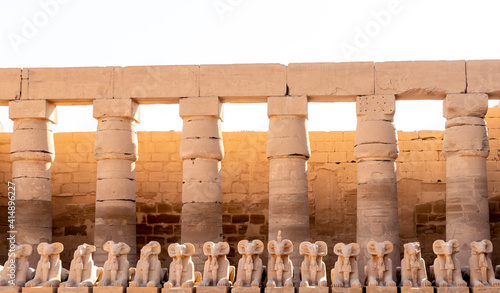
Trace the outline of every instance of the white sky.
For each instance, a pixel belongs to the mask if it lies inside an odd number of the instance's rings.
[[[362,61],[441,60],[500,59],[499,21],[500,1],[418,0],[343,1],[325,0],[158,0],[154,1],[98,0],[0,0],[0,67],[56,67],[254,63],[335,62]],[[397,101],[395,122],[399,130],[443,129],[442,101]],[[309,103],[309,130],[354,130],[356,122],[354,103],[335,103],[329,104]],[[266,131],[268,123],[265,104],[226,104],[223,131],[254,130]],[[178,105],[141,106],[142,120],[139,130],[181,130],[182,122],[178,115]],[[57,132],[76,131],[95,131],[96,125],[90,106],[59,107]],[[7,107],[0,107],[0,120],[6,132],[12,130]],[[489,105],[496,105],[499,101],[491,101]]]

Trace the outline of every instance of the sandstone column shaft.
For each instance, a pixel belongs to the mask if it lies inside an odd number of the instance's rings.
[[[461,245],[461,251],[457,256],[462,266],[467,265],[470,254],[469,244],[473,241],[477,241],[490,238],[487,178],[486,158],[489,154],[489,145],[484,118],[488,109],[488,96],[484,94],[448,94],[444,102],[443,112],[446,119],[443,147],[444,154],[446,158],[446,240],[457,239]]]
[[[55,156],[54,139],[51,125],[56,122],[56,106],[44,100],[32,100],[28,101],[9,101],[9,116],[14,122],[11,144],[12,180],[15,185],[16,202],[15,223],[17,233],[15,237],[18,244],[29,244],[33,246],[34,251],[40,242],[52,242],[51,166]],[[37,259],[36,252],[30,258],[30,263],[36,263]]]
[[[370,257],[366,249],[367,243],[372,240],[379,242],[388,240],[394,244],[394,251],[390,254],[393,264],[393,272],[400,261],[399,244],[398,210],[396,168],[395,160],[398,155],[397,134],[393,122],[395,110],[395,95],[376,95],[374,96],[358,96],[356,102],[357,124],[354,148],[354,155],[357,160],[357,241],[360,245],[362,253],[358,261],[361,280],[364,280],[364,266]]]
[[[294,251],[291,257],[294,267],[294,281],[298,281],[302,259],[299,253],[299,246],[301,242],[310,240],[308,193],[307,160],[310,156],[310,145],[307,127],[308,101],[306,96],[287,96],[285,97],[268,97],[268,104],[269,128],[266,154],[270,162],[269,176],[269,240],[276,239],[277,233],[281,229],[283,238],[291,240],[294,245]]]
[[[195,244],[196,253],[193,257],[196,269],[202,271],[205,258],[202,249],[203,244],[208,241],[218,242],[222,240],[222,203],[221,180],[221,161],[224,155],[221,127],[222,113],[222,104],[218,97],[203,97],[199,98],[182,98],[179,103],[180,115],[183,120],[183,128],[180,146],[180,156],[183,161],[182,210],[182,218],[181,241]]]
[[[94,100],[94,118],[98,119],[94,154],[97,161],[97,171],[95,225],[94,243],[98,249],[93,255],[97,265],[103,265],[108,255],[102,248],[103,244],[110,240],[117,242],[126,242],[131,248],[128,258],[132,266],[136,261],[136,204],[135,181],[135,163],[138,158],[138,145],[136,127],[135,123],[139,121],[139,106],[131,99],[105,99],[101,100]]]

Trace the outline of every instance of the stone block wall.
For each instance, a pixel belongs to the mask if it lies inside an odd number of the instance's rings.
[[[445,161],[442,151],[443,131],[402,132],[398,131],[400,153],[397,162],[400,236],[401,242],[418,241],[422,243],[423,255],[428,265],[433,261],[432,241],[445,238]],[[337,257],[333,253],[333,245],[339,242],[354,242],[356,237],[356,163],[353,155],[354,131],[342,132],[310,132],[311,156],[308,162],[310,218],[312,240],[323,240],[329,244],[329,254],[325,259],[328,268],[332,267]],[[164,268],[170,263],[165,250],[168,244],[180,241],[181,218],[182,162],[179,155],[180,132],[138,132],[139,158],[136,165],[137,221],[137,250],[151,240],[159,241],[164,247],[160,257]],[[222,163],[223,225],[224,240],[229,242],[232,249],[229,257],[232,264],[237,264],[236,243],[243,239],[260,239],[267,243],[268,227],[268,213],[269,163],[266,157],[267,132],[233,132],[223,134],[225,157]],[[62,256],[65,267],[69,266],[73,251],[81,243],[93,243],[96,175],[96,163],[93,153],[95,133],[56,133],[55,138],[56,157],[53,166],[52,178],[53,208],[53,241],[64,242],[65,250]],[[490,204],[490,217],[492,240],[496,248],[492,258],[494,264],[500,264],[500,168],[499,164],[500,108],[490,108],[486,120],[488,124],[491,153],[488,159],[488,181]],[[0,218],[7,218],[6,202],[7,182],[11,179],[10,146],[11,133],[0,133]],[[7,226],[0,220],[0,251],[5,251]]]

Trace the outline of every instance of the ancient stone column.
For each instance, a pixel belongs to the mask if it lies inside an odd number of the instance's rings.
[[[221,161],[224,155],[221,127],[222,111],[222,104],[217,96],[216,97],[182,98],[179,103],[180,110],[180,116],[183,120],[183,128],[180,146],[180,156],[183,161],[182,212],[181,241],[194,244],[196,252],[193,258],[196,270],[203,271],[205,257],[202,250],[203,244],[208,241],[218,242],[222,240],[222,203],[221,180]]]
[[[117,242],[124,242],[130,246],[131,250],[128,256],[131,265],[135,265],[136,259],[136,204],[135,181],[135,163],[138,158],[138,145],[136,127],[136,122],[139,122],[140,113],[138,104],[131,99],[103,99],[94,101],[93,115],[98,121],[95,144],[94,155],[97,161],[96,205],[95,214],[95,230],[94,243],[97,248],[94,258],[97,265],[102,266],[107,257],[107,253],[103,249],[103,244],[110,240]]]
[[[354,146],[354,155],[357,161],[357,243],[361,245],[362,253],[358,259],[360,279],[364,281],[364,266],[370,258],[366,248],[368,242],[372,240],[379,242],[388,240],[394,244],[394,250],[390,255],[394,268],[400,263],[397,188],[395,160],[398,156],[397,134],[393,122],[395,110],[395,95],[376,95],[374,96],[359,96],[356,101],[357,123]],[[394,271],[393,280],[396,277]]]
[[[287,96],[283,97],[268,97],[268,106],[269,127],[266,154],[269,160],[269,240],[276,239],[278,233],[281,229],[283,238],[291,240],[294,245],[294,250],[291,256],[294,267],[294,282],[298,281],[301,263],[303,259],[299,253],[299,246],[301,242],[310,240],[308,193],[307,160],[310,156],[310,145],[307,127],[308,111],[308,101],[306,96]]]
[[[15,229],[18,233],[14,234],[17,244],[30,244],[36,252],[37,245],[42,242],[52,243],[52,215],[51,200],[52,196],[51,183],[51,165],[55,157],[54,140],[51,124],[56,123],[56,106],[44,100],[29,100],[23,101],[17,100],[9,102],[9,117],[14,121],[14,125],[11,140],[12,181],[15,185]],[[35,265],[38,260],[38,255],[34,252],[28,260]]]
[[[473,241],[477,241],[490,238],[487,178],[486,158],[489,154],[489,145],[484,118],[488,108],[488,96],[484,94],[448,94],[444,100],[443,113],[446,120],[443,144],[443,150],[446,160],[446,240],[457,239],[461,245],[461,251],[457,256],[462,266],[467,265],[470,254],[469,244]]]

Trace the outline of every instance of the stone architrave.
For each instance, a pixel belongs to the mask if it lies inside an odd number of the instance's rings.
[[[62,263],[60,259],[60,253],[63,251],[64,247],[62,243],[57,242],[50,244],[43,242],[38,245],[37,250],[38,254],[40,255],[40,259],[37,265],[35,274],[34,278],[26,283],[23,292],[26,287],[48,287],[55,288],[59,287],[61,281]]]
[[[9,192],[14,192],[16,208],[15,226],[17,231],[15,243],[32,245],[33,250],[40,242],[52,243],[52,198],[51,179],[52,163],[55,157],[54,138],[52,130],[52,126],[56,121],[57,114],[55,105],[44,100],[17,100],[9,102],[9,118],[14,121],[13,131],[11,140],[12,182],[9,186]],[[37,259],[34,253],[29,258],[29,262],[36,263]]]
[[[222,104],[218,97],[182,98],[179,102],[180,115],[183,120],[183,128],[180,146],[180,156],[183,161],[182,212],[181,240],[185,243],[189,242],[194,245],[196,253],[192,256],[195,266],[195,270],[199,271],[203,269],[203,245],[208,239],[216,241],[222,241],[222,203],[221,180],[221,161],[224,155],[221,127],[222,116]]]
[[[283,96],[281,97],[268,97],[268,106],[269,128],[268,134],[266,153],[269,163],[269,239],[273,239],[280,230],[294,243],[299,243],[310,240],[308,193],[307,161],[310,156],[310,145],[307,127],[308,111],[308,96]],[[295,271],[299,272],[302,259],[298,251],[294,251],[290,257],[294,265]],[[298,273],[293,280],[297,285],[300,281]]]
[[[487,293],[500,292],[500,280],[495,278],[495,274],[489,254],[493,253],[493,245],[491,241],[486,239],[481,241],[475,241],[470,244],[471,250],[471,255],[469,259],[469,264],[470,286],[472,289],[472,293]]]
[[[136,124],[140,120],[139,106],[131,99],[104,99],[102,100],[94,100],[93,107],[93,115],[98,121],[95,143],[94,154],[97,164],[96,201],[94,243],[97,248],[94,258],[97,265],[101,266],[107,258],[107,254],[103,249],[104,244],[108,241],[124,242],[131,248],[130,261],[134,266],[136,262],[136,204],[135,181],[135,163],[138,158],[138,146]]]
[[[394,262],[395,267],[399,265],[399,229],[396,170],[395,160],[398,156],[397,134],[393,121],[395,110],[395,95],[375,95],[373,96],[358,96],[356,100],[357,124],[354,145],[354,155],[357,161],[357,243],[362,247],[367,247],[368,242],[373,240],[378,242],[389,241],[395,246],[390,257]],[[365,280],[363,268],[371,257],[364,248],[358,260],[360,280]],[[391,278],[395,279],[395,269]]]
[[[446,236],[447,240],[454,239],[458,240],[461,245],[460,250],[463,252],[456,256],[462,264],[467,264],[470,253],[469,243],[483,239],[490,239],[490,233],[487,178],[486,158],[489,153],[489,143],[484,118],[488,109],[488,94],[448,94],[444,100],[443,115],[447,120],[445,126],[443,142],[443,150],[446,160]]]

